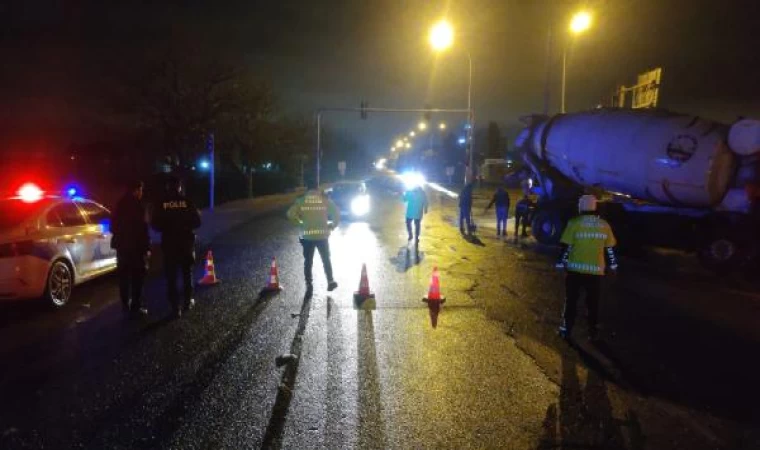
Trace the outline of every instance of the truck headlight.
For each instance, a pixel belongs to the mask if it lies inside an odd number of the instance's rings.
[[[368,195],[361,195],[354,198],[351,202],[351,212],[356,216],[364,216],[369,212],[370,208],[370,201]]]

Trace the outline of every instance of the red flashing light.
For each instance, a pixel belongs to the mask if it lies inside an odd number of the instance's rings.
[[[23,202],[30,203],[36,202],[42,199],[43,195],[43,191],[36,185],[32,183],[27,183],[22,185],[17,192],[18,196]]]

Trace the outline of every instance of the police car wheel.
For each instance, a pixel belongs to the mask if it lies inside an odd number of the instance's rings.
[[[55,307],[62,307],[69,301],[73,286],[73,274],[69,266],[63,261],[60,260],[53,263],[48,275],[44,299],[50,304]]]

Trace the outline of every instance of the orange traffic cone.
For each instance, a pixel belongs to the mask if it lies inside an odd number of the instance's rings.
[[[216,278],[213,256],[211,250],[208,250],[206,258],[205,269],[203,279],[199,280],[198,284],[203,285],[213,285],[218,284],[220,280]]]
[[[283,288],[279,281],[279,274],[276,259],[274,256],[271,263],[270,270],[267,283],[263,289],[262,288],[262,293],[272,293],[281,291]]]
[[[428,294],[422,301],[428,304],[432,327],[437,328],[437,321],[439,313],[440,313],[441,305],[445,303],[446,299],[441,295],[440,288],[440,278],[438,268],[434,267]]]
[[[370,291],[367,273],[366,264],[362,264],[362,268],[359,289],[354,294],[354,303],[356,309],[372,310],[376,309],[375,295]]]

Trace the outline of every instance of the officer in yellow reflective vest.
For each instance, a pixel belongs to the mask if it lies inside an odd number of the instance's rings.
[[[328,239],[332,229],[336,228],[340,221],[340,212],[336,205],[319,190],[314,179],[306,179],[307,191],[304,195],[298,198],[287,213],[288,218],[301,227],[301,234],[300,241],[303,247],[304,259],[304,273],[308,292],[312,292],[313,284],[312,271],[314,252],[318,250],[322,261],[328,283],[328,290],[332,291],[339,286],[334,280],[330,256],[330,251]]]
[[[557,268],[566,270],[566,295],[562,321],[559,330],[559,335],[565,339],[570,337],[575,319],[578,298],[581,290],[585,291],[588,318],[589,338],[593,341],[598,340],[597,320],[602,277],[609,271],[614,273],[618,268],[614,250],[616,240],[610,225],[596,214],[597,206],[596,198],[590,194],[580,197],[579,206],[580,215],[570,220],[561,237],[562,251],[556,264]]]

